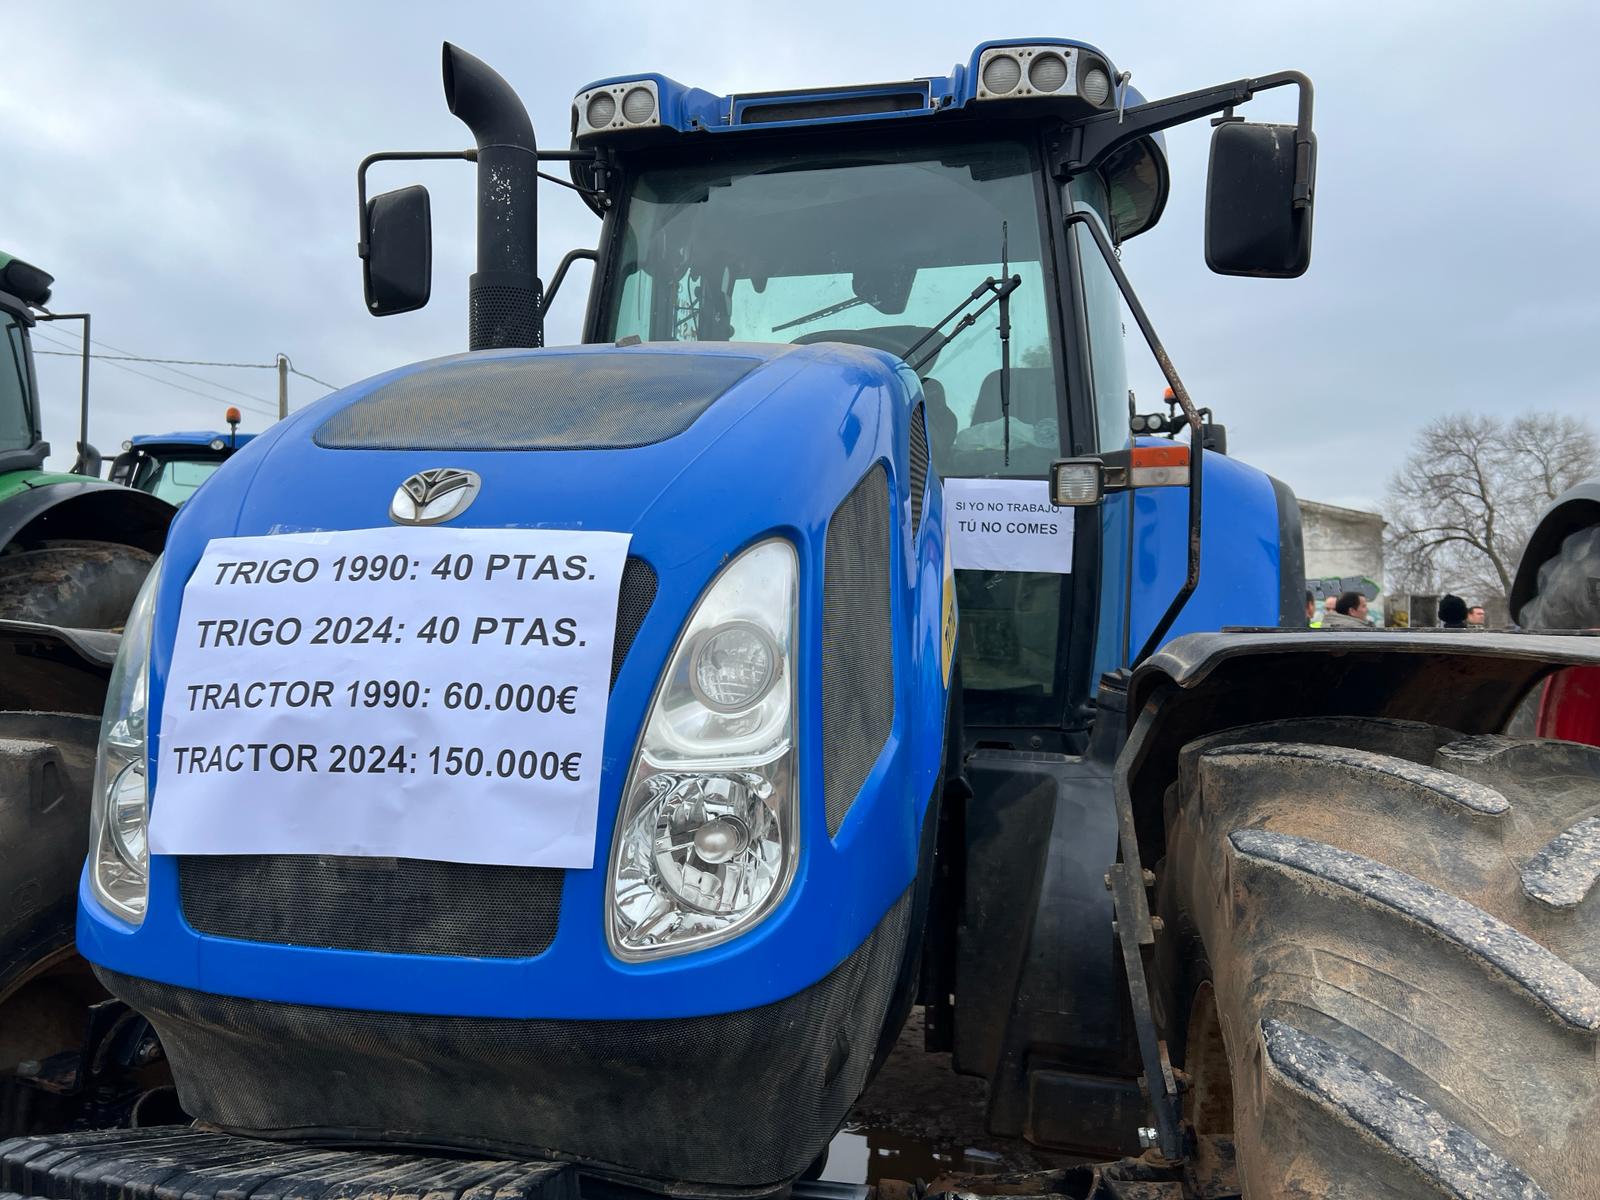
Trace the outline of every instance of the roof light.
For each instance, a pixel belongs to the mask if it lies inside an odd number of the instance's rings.
[[[655,114],[656,99],[653,93],[642,87],[632,87],[623,95],[622,110],[625,120],[631,124],[637,125],[645,123]]]
[[[1043,52],[1034,56],[1028,71],[1028,79],[1035,91],[1042,93],[1055,93],[1065,85],[1069,77],[1069,72],[1064,58],[1059,54],[1052,52]]]
[[[575,136],[582,139],[600,133],[620,132],[660,126],[659,88],[654,80],[642,79],[598,86],[578,95],[573,102]]]
[[[615,98],[609,92],[602,92],[595,95],[590,99],[586,109],[586,116],[590,125],[595,128],[603,128],[610,125],[615,117],[617,109]]]
[[[1096,63],[1084,71],[1079,87],[1079,94],[1090,103],[1098,107],[1103,106],[1108,102],[1111,92],[1111,82],[1108,72]]]
[[[1054,44],[993,46],[983,51],[978,60],[976,100],[1077,99],[1097,108],[1106,106],[1113,92],[1110,69],[1099,56],[1076,46]]]
[[[997,96],[1011,94],[1021,80],[1022,72],[1020,64],[1015,57],[1002,53],[988,59],[981,71],[981,80],[984,88],[990,93]]]

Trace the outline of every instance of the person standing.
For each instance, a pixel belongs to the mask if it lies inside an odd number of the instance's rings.
[[[1440,600],[1438,609],[1441,626],[1447,629],[1466,629],[1468,610],[1464,600],[1453,594],[1446,594]]]
[[[1306,623],[1309,628],[1320,628],[1321,624],[1320,612],[1317,606],[1313,591],[1307,589],[1305,596],[1305,607]]]
[[[1485,610],[1483,606],[1472,606],[1467,609],[1466,622],[1469,627],[1480,628],[1485,627]]]
[[[1371,629],[1372,625],[1368,619],[1369,605],[1365,595],[1357,591],[1347,591],[1336,597],[1333,615],[1324,618],[1323,628],[1336,630],[1357,629]]]

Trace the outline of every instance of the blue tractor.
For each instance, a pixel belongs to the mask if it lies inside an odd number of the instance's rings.
[[[220,465],[251,440],[256,434],[238,432],[239,409],[230,407],[227,411],[229,430],[178,431],[165,434],[138,434],[124,443],[123,451],[113,459],[109,472],[111,480],[155,496],[176,506],[186,502]]]
[[[1591,750],[1498,734],[1521,697],[1556,665],[1597,659],[1582,638],[1306,631],[1296,502],[1287,487],[1235,460],[1185,389],[1120,267],[1116,248],[1160,219],[1169,186],[1163,129],[1214,116],[1205,254],[1222,274],[1291,278],[1309,264],[1315,154],[1309,81],[1292,71],[1147,102],[1101,50],[1066,38],[985,42],[946,75],[852,87],[717,96],[654,73],[612,76],[578,92],[567,149],[540,150],[521,102],[479,59],[445,46],[445,99],[476,138],[473,150],[373,154],[358,173],[367,308],[380,317],[426,304],[432,258],[427,192],[365,193],[373,163],[432,157],[477,163],[478,233],[468,353],[402,367],[330,395],[251,441],[182,512],[126,630],[104,720],[77,942],[105,985],[153,1025],[194,1128],[24,1138],[0,1149],[0,1189],[87,1199],[111,1179],[142,1194],[600,1194],[797,1195],[917,1003],[929,1045],[987,1083],[989,1129],[1085,1154],[1141,1159],[1032,1181],[1035,1191],[1106,1195],[1592,1195],[1600,998],[1590,896],[1596,761]],[[545,289],[535,267],[537,178],[575,187],[602,221],[597,248],[569,253]],[[1131,415],[1121,323],[1125,304],[1173,388],[1172,415]],[[543,348],[543,317],[576,260],[594,261],[582,346]],[[1299,93],[1295,124],[1247,124],[1235,109],[1278,86]]]

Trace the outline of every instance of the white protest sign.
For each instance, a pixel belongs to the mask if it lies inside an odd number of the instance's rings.
[[[1075,509],[1057,507],[1051,503],[1047,480],[955,478],[943,481],[950,515],[955,567],[959,569],[1071,573]]]
[[[161,854],[323,854],[404,857],[490,864],[579,868],[593,866],[603,742],[619,590],[630,534],[563,530],[394,528],[213,539],[185,588],[156,744],[150,847]]]

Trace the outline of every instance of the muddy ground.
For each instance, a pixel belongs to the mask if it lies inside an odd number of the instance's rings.
[[[824,1178],[845,1182],[876,1183],[879,1179],[928,1180],[953,1170],[973,1173],[1047,1169],[1084,1161],[1078,1157],[1041,1150],[1017,1139],[997,1138],[984,1132],[987,1082],[953,1072],[950,1054],[924,1051],[922,1010],[914,1009],[888,1061],[851,1113],[844,1132],[835,1137]]]

